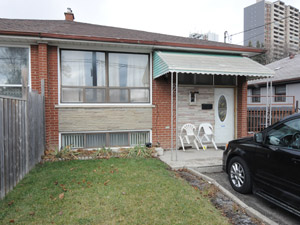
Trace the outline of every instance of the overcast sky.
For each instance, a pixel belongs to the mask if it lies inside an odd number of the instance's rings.
[[[149,1],[141,0],[0,0],[0,18],[31,19],[49,19],[60,20],[64,19],[64,13],[69,6],[75,15],[75,21],[79,22],[83,22],[148,31],[188,37],[190,33],[196,32],[205,33],[210,31],[219,35],[219,41],[223,41],[224,32],[228,31],[229,35],[243,31],[243,12],[244,8],[256,2],[256,0],[147,0]],[[282,0],[287,4],[300,9],[300,0]],[[232,44],[242,44],[243,39],[243,35],[236,35],[232,37]]]

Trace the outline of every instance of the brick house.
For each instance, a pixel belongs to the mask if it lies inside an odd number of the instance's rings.
[[[247,57],[262,53],[262,50],[248,47],[147,32],[127,29],[75,22],[73,13],[69,10],[65,15],[65,20],[34,20],[0,19],[0,95],[12,95],[20,98],[22,86],[22,77],[27,77],[30,90],[41,92],[41,80],[45,82],[46,132],[46,144],[48,148],[62,147],[70,144],[74,147],[87,148],[107,146],[131,146],[147,142],[158,143],[165,148],[171,148],[171,118],[173,118],[173,135],[175,141],[176,127],[188,122],[198,125],[202,122],[210,122],[215,126],[217,143],[224,143],[230,139],[247,135],[247,80],[259,77],[269,77],[273,72],[251,60]],[[173,93],[173,102],[171,98],[171,81]],[[173,106],[173,117],[171,115],[171,106]]]

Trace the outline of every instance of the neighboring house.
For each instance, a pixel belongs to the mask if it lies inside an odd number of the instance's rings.
[[[198,126],[201,122],[210,122],[215,128],[217,143],[224,143],[231,139],[247,135],[247,80],[260,77],[270,77],[273,72],[247,57],[262,53],[260,49],[141,31],[83,23],[75,22],[73,13],[69,10],[65,15],[66,20],[34,20],[0,19],[0,95],[22,96],[22,80],[28,80],[29,89],[41,92],[41,81],[44,80],[46,133],[46,144],[49,149],[69,145],[78,148],[129,146],[151,142],[166,148],[171,148],[171,128],[173,123],[174,131],[173,141],[175,139],[176,123],[179,129],[184,123],[190,122]],[[171,81],[175,82],[172,88],[174,94],[171,100]],[[177,75],[178,77],[178,88],[175,92]]]
[[[298,112],[300,96],[300,55],[289,55],[291,56],[266,65],[267,67],[275,72],[274,78],[268,79],[262,79],[248,82],[248,131],[253,132],[261,131],[264,127],[274,123],[283,118],[296,112]]]
[[[291,56],[266,65],[269,69],[273,70],[275,73],[274,77],[270,79],[262,79],[248,82],[248,96],[256,95],[254,97],[248,98],[248,103],[266,103],[266,95],[271,96],[271,93],[273,97],[268,100],[270,104],[272,101],[273,107],[280,104],[280,107],[291,107],[295,103],[295,108],[300,100],[300,54],[296,55],[291,55]],[[267,83],[269,80],[269,89],[267,94]],[[272,82],[272,90],[271,87],[271,80]],[[259,97],[263,95],[265,97]]]

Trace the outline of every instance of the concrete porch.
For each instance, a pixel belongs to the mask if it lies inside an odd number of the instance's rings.
[[[214,168],[218,171],[220,171],[222,166],[222,162],[223,150],[221,149],[216,150],[213,148],[209,148],[205,150],[200,149],[200,151],[199,151],[195,149],[187,149],[186,151],[178,150],[177,153],[177,162],[176,159],[176,152],[174,149],[173,154],[173,161],[171,158],[171,151],[164,151],[163,155],[159,157],[162,161],[169,165],[172,169],[191,168],[207,168],[209,167]]]

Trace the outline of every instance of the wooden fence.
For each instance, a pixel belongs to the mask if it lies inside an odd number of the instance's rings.
[[[248,96],[248,107],[247,111],[248,121],[248,132],[250,133],[255,132],[253,133],[260,132],[268,126],[275,123],[285,117],[293,114],[298,111],[295,103],[295,96],[272,96],[273,99],[281,97],[285,101],[281,102],[275,102],[271,104],[266,102],[266,96]],[[250,104],[251,99],[259,99],[261,100],[261,103],[253,103],[253,100]]]
[[[44,96],[33,92],[26,93],[26,99],[21,99],[5,97],[0,97],[0,199],[2,199],[38,162],[40,162],[41,157],[44,152],[45,145],[44,100]]]

